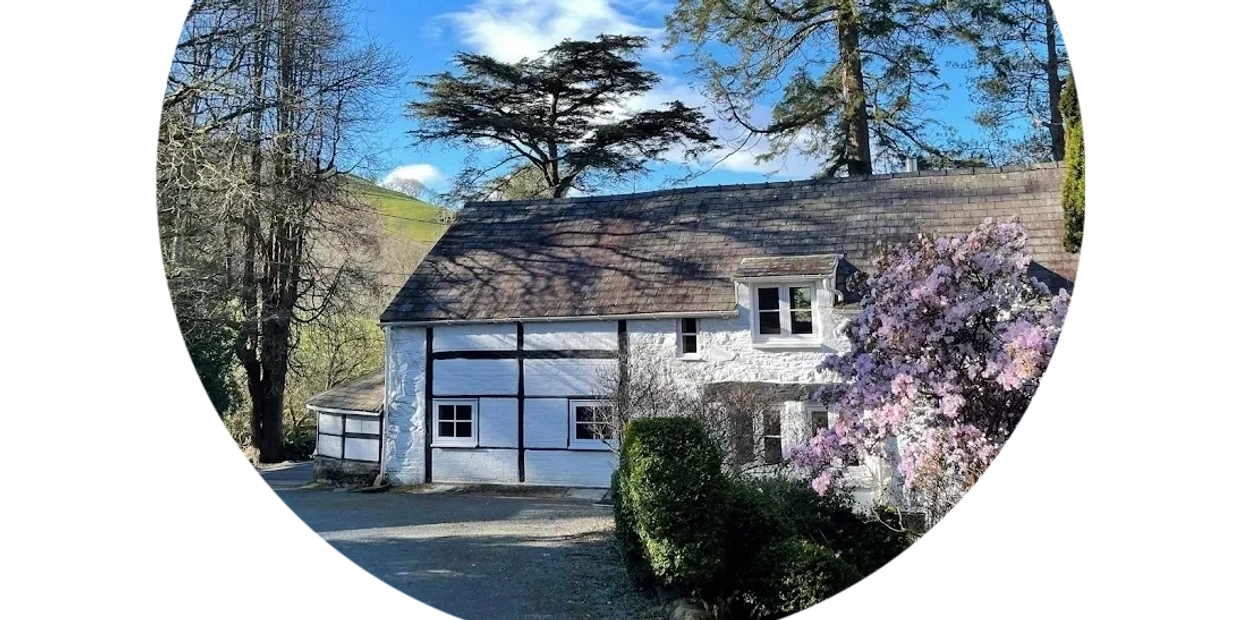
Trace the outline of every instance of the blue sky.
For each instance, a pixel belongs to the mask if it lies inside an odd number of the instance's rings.
[[[463,50],[487,54],[509,62],[534,55],[566,38],[592,38],[601,33],[642,34],[658,42],[663,38],[663,17],[673,4],[670,0],[357,0],[358,23],[368,34],[408,60],[409,77],[447,70],[453,53]],[[413,177],[436,190],[446,190],[465,153],[440,146],[414,148],[405,134],[413,124],[403,116],[403,104],[418,94],[410,85],[403,86],[402,101],[392,101],[392,122],[383,129],[381,143],[389,146],[377,173],[380,178]],[[818,162],[794,155],[761,165],[753,159],[763,149],[761,144],[720,161],[723,152],[704,163],[719,162],[712,170],[692,181],[694,186],[807,178],[817,170]],[[709,106],[695,90],[688,73],[689,64],[657,45],[645,55],[646,67],[661,74],[663,82],[648,99],[650,104],[677,98],[693,106]],[[967,137],[976,133],[968,118],[972,111],[958,70],[945,69],[945,76],[952,88],[945,103],[935,116]],[[690,171],[680,161],[657,167],[653,175],[616,190],[638,191],[658,188]],[[714,125],[720,134],[729,131],[719,122]],[[956,51],[951,55],[963,60],[963,53]]]

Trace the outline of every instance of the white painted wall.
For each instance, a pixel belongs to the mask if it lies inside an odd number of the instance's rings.
[[[386,380],[386,422],[383,440],[384,470],[393,484],[400,485],[419,484],[425,481],[425,406],[426,330],[421,327],[400,327],[392,326],[385,329],[386,347],[385,358]]]
[[[378,462],[380,457],[380,443],[378,439],[368,439],[347,437],[344,441],[344,455],[346,459]]]
[[[525,456],[526,482],[530,484],[553,486],[570,486],[604,488],[610,486],[611,475],[617,465],[615,453],[608,451],[541,451],[527,450]]]
[[[377,435],[381,434],[381,426],[378,419],[366,419],[348,418],[345,424],[345,431],[349,433],[369,434],[373,434]]]
[[[568,444],[568,399],[532,399],[526,398],[524,420],[525,425],[524,438],[526,447],[547,448],[566,448]]]
[[[316,450],[317,454],[329,457],[338,458],[342,458],[342,437],[320,434],[318,437]]]
[[[725,381],[756,381],[778,383],[809,383],[830,381],[833,377],[816,369],[826,354],[833,354],[846,348],[848,343],[839,330],[846,318],[824,302],[819,304],[824,337],[821,345],[795,349],[755,347],[750,326],[750,292],[746,285],[737,285],[739,304],[737,317],[698,319],[698,341],[700,360],[683,360],[676,357],[677,319],[628,320],[631,364],[647,364],[686,386]]]
[[[816,368],[824,356],[847,346],[839,328],[845,319],[820,299],[823,344],[794,350],[755,347],[750,328],[750,291],[738,284],[739,310],[736,317],[699,319],[698,338],[701,360],[689,361],[676,358],[676,319],[627,321],[631,364],[644,365],[686,386],[723,381],[757,381],[779,383],[822,383],[834,378]],[[388,327],[387,332],[387,421],[384,438],[385,468],[394,484],[418,484],[424,479],[425,329],[420,327]],[[616,359],[547,359],[525,361],[526,396],[576,396],[598,393],[600,371],[615,372]],[[435,397],[517,394],[516,360],[461,360],[435,362]],[[614,462],[608,452],[586,452],[530,450],[526,454],[527,481],[532,484],[607,485]],[[434,479],[517,482],[517,450],[434,450]],[[525,344],[529,350],[617,349],[616,322],[577,321],[556,323],[526,323]],[[526,447],[557,448],[567,445],[567,400],[563,398],[530,398],[524,407]],[[516,325],[462,325],[435,328],[435,350],[514,350],[516,345]],[[480,440],[482,445],[516,446],[516,399],[481,399],[480,404]],[[805,440],[809,422],[807,409],[800,403],[786,404],[782,425],[786,443]]]
[[[529,350],[609,350],[614,351],[618,349],[618,321],[576,321],[574,322],[542,323],[526,323],[524,333],[524,349]]]
[[[518,365],[516,360],[510,359],[487,360],[483,359],[447,359],[434,362],[433,383],[434,397],[483,395],[517,395]]]
[[[517,330],[515,324],[479,324],[477,325],[443,326],[435,328],[433,334],[433,351],[462,351],[517,350]]]
[[[343,426],[342,422],[343,417],[339,415],[324,413],[320,413],[318,423],[318,432],[333,435],[341,435]]]
[[[525,392],[527,396],[585,396],[599,394],[599,378],[601,372],[615,372],[618,362],[614,359],[525,359]]]
[[[517,398],[505,399],[482,398],[479,402],[479,445],[487,447],[505,447],[516,448],[518,444],[518,425]]]
[[[509,483],[517,483],[519,478],[518,467],[518,451],[514,449],[442,449],[434,448],[432,452],[432,477],[434,482]]]

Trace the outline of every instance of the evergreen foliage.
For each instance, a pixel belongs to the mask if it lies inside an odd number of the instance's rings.
[[[1064,248],[1071,252],[1079,252],[1082,246],[1085,215],[1085,150],[1083,126],[1074,78],[1070,74],[1064,87],[1061,99],[1061,108],[1066,130],[1065,174],[1062,192],[1062,198],[1064,217]]]

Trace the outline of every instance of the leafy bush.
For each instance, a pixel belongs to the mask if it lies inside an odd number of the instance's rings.
[[[617,547],[628,575],[638,586],[648,585],[653,578],[648,560],[646,559],[640,538],[637,533],[635,519],[624,500],[625,494],[622,490],[622,479],[620,470],[612,473],[611,486]]]
[[[754,558],[752,572],[756,579],[741,595],[742,602],[748,608],[749,617],[758,619],[779,618],[805,609],[822,601],[856,583],[863,577],[853,566],[835,554],[830,548],[802,538],[786,538],[765,549]]]
[[[315,425],[309,424],[290,428],[286,427],[282,441],[282,457],[289,461],[306,461],[312,458],[317,445],[317,431]]]
[[[864,517],[856,513],[850,497],[842,493],[835,493],[825,496],[819,495],[802,482],[790,480],[764,480],[755,483],[775,506],[775,510],[782,515],[795,535],[827,545],[839,553],[840,557],[854,566],[863,576],[873,573],[902,552],[912,543],[913,536],[895,528],[889,514],[882,519],[888,524],[880,523],[877,517]]]
[[[698,593],[713,587],[725,568],[724,531],[724,483],[719,452],[698,421],[686,418],[646,418],[629,422],[623,438],[616,481],[616,501],[621,503],[621,513],[631,511],[633,529],[641,545],[652,576],[663,585],[680,585]]]

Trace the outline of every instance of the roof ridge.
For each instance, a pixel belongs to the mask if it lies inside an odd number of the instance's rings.
[[[985,174],[1001,174],[1063,168],[1062,162],[1042,162],[1034,164],[992,167],[976,167],[874,174],[845,177],[833,177],[716,185],[704,185],[625,193],[585,196],[485,201],[468,201],[461,207],[521,207],[576,204],[625,200],[662,196],[669,196],[708,191],[735,191],[764,188],[795,188],[918,177],[952,177]]]

